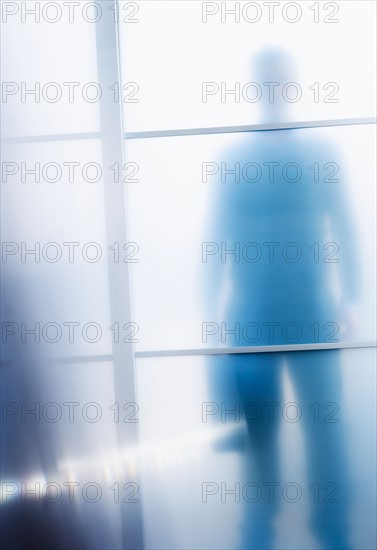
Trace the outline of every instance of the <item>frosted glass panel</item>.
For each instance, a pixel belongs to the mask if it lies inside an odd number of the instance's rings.
[[[372,125],[356,126],[156,139],[128,140],[126,149],[128,169],[127,196],[130,240],[138,245],[137,263],[131,263],[135,321],[140,325],[138,349],[152,349],[246,345],[290,344],[368,340],[375,337],[374,299],[375,295],[375,192],[374,173],[375,129]]]
[[[122,533],[120,507],[109,488],[120,479],[114,457],[118,457],[117,436],[117,425],[114,421],[113,411],[109,409],[114,403],[113,365],[108,362],[53,365],[35,349],[24,355],[20,348],[13,356],[13,364],[2,369],[1,395],[2,399],[2,517],[5,524],[1,534],[5,541],[11,540],[14,547],[21,547],[26,538],[38,537],[40,547],[73,548],[122,548]],[[20,515],[23,519],[24,529],[19,529]]]
[[[137,366],[141,446],[143,461],[143,499],[145,542],[147,548],[162,549],[213,548],[226,549],[294,548],[299,549],[344,548],[375,548],[374,516],[376,511],[375,475],[375,350],[360,350],[277,353],[225,356],[140,359]]]
[[[76,6],[71,2],[59,3],[44,1],[26,2],[20,1],[4,3],[2,7],[2,46],[4,53],[2,64],[3,95],[2,100],[2,133],[7,136],[28,136],[32,135],[99,131],[99,113],[97,97],[100,97],[100,85],[98,81],[94,19],[98,17],[101,4],[90,2]],[[107,2],[102,2],[103,11]]]
[[[105,227],[104,192],[101,146],[99,141],[91,140],[4,146],[3,153],[2,196],[3,200],[2,219],[2,270],[5,286],[5,297],[7,308],[3,321],[14,323],[9,329],[6,341],[9,345],[13,342],[36,346],[55,356],[100,354],[111,353],[111,338],[108,287],[108,254]],[[26,334],[36,326],[38,334]]]
[[[238,124],[375,116],[375,4],[369,1],[353,2],[280,2],[273,6],[271,2],[240,2],[143,1],[135,3],[139,10],[132,15],[130,6],[120,14],[121,64],[123,80],[128,86],[123,93],[126,127],[130,131],[159,129],[207,127]],[[362,40],[350,40],[356,29],[362,29]],[[136,21],[129,25],[131,17]]]

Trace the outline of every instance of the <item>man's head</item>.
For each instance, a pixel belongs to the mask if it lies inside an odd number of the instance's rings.
[[[285,98],[288,91],[285,87],[289,82],[296,82],[295,75],[294,60],[287,52],[281,49],[272,47],[261,51],[252,59],[253,81],[258,82],[262,89],[262,97],[260,101],[261,111],[261,116],[264,122],[277,122],[283,118],[286,114],[290,103]]]

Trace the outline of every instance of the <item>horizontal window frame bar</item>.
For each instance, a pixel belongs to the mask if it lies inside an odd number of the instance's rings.
[[[367,341],[363,342],[324,343],[292,344],[277,345],[263,346],[226,347],[214,348],[200,348],[169,350],[136,351],[135,354],[136,359],[141,358],[159,357],[180,356],[215,355],[242,354],[267,353],[306,351],[311,351],[337,349],[371,348],[377,346],[377,341]]]
[[[88,363],[113,362],[113,354],[106,354],[104,355],[98,355],[78,356],[56,357],[45,359],[46,363],[55,365],[64,364]],[[16,361],[9,359],[5,359],[0,361],[0,368],[7,368],[11,367],[15,365]]]
[[[129,132],[125,132],[123,136],[124,140],[138,139],[146,139],[162,137],[177,137],[199,135],[209,135],[233,133],[252,132],[310,128],[331,127],[373,124],[377,124],[377,117],[365,117],[363,118],[351,118],[327,120],[277,123],[234,126],[193,128]],[[2,144],[13,144],[34,143],[68,141],[101,139],[103,134],[99,131],[97,132],[83,132],[64,134],[38,135],[29,136],[7,137],[2,138]]]
[[[7,145],[11,145],[27,143],[34,143],[55,142],[68,141],[89,140],[102,139],[102,132],[78,132],[80,133],[58,134],[45,135],[23,136],[2,138],[2,143]]]
[[[51,361],[54,364],[66,364],[85,363],[89,363],[94,362],[92,363],[105,362],[113,362],[113,354],[104,354],[102,355],[97,355],[75,356],[52,358]]]
[[[233,133],[254,132],[282,130],[328,127],[346,126],[355,125],[376,124],[377,117],[364,117],[362,118],[351,118],[328,120],[320,120],[295,122],[273,123],[266,123],[262,124],[215,127],[184,129],[158,130],[152,131],[125,132],[124,137],[126,140],[135,139],[141,139],[169,137],[176,137],[200,135],[208,135]]]
[[[261,346],[233,347],[205,348],[170,349],[160,350],[147,350],[135,351],[135,358],[173,357],[188,356],[199,356],[218,355],[241,354],[268,353],[303,351],[315,351],[335,349],[352,349],[373,348],[377,347],[377,341],[362,341],[360,342],[322,343],[302,344],[292,344]],[[113,354],[104,354],[102,355],[93,355],[62,357],[52,358],[47,360],[53,364],[97,363],[102,362],[112,362],[113,358]],[[11,366],[11,362],[2,361],[2,366]]]

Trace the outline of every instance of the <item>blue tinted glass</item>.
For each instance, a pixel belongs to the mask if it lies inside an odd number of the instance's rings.
[[[31,136],[43,134],[50,134],[99,131],[99,101],[101,85],[98,81],[95,27],[96,9],[91,1],[79,6],[70,2],[62,3],[43,1],[29,3],[20,1],[4,4],[2,11],[2,46],[8,54],[2,57],[2,133],[7,136]],[[103,9],[106,3],[102,3]]]
[[[375,187],[372,176],[375,135],[374,125],[246,133],[241,134],[134,140],[127,142],[126,158],[138,172],[127,182],[127,202],[130,240],[137,243],[140,251],[138,263],[131,263],[135,320],[140,324],[139,347],[145,349],[310,343],[368,340],[374,338],[374,299]]]
[[[4,283],[4,303],[7,307],[2,320],[11,323],[3,343],[7,345],[18,344],[36,352],[41,349],[53,357],[104,354],[111,353],[110,307],[108,300],[108,255],[106,239],[102,155],[99,139],[13,145],[6,145],[3,149],[2,165],[3,169],[2,196],[4,206],[2,210],[2,275]],[[11,326],[19,328],[13,335]],[[27,333],[36,328],[36,333]]]
[[[357,349],[225,356],[140,359],[138,363],[138,386],[141,426],[141,447],[143,454],[144,525],[147,546],[155,548],[256,548],[374,548],[376,542],[373,527],[376,510],[375,489],[375,350]],[[175,390],[184,387],[184,392]]]
[[[375,13],[376,5],[372,2],[284,2],[274,5],[269,2],[192,2],[188,0],[175,3],[169,1],[137,2],[134,11],[126,1],[121,4],[119,29],[121,50],[121,68],[123,81],[129,85],[123,92],[126,131],[164,129],[210,127],[284,121],[335,119],[347,117],[375,116]],[[280,55],[285,61],[268,64],[270,50]],[[363,28],[363,39],[354,41],[350,39],[356,28]],[[267,106],[285,106],[283,111],[272,113],[263,108]]]
[[[122,532],[119,504],[115,501],[113,492],[108,488],[119,479],[117,463],[120,459],[117,446],[117,428],[111,408],[115,401],[112,362],[53,364],[37,348],[25,350],[20,345],[12,357],[13,363],[2,368],[2,442],[1,450],[2,468],[2,535],[5,540],[19,541],[26,534],[19,531],[20,515],[28,525],[27,537],[38,537],[41,545],[68,548],[78,547],[121,548]],[[46,525],[44,529],[37,529],[40,524]]]

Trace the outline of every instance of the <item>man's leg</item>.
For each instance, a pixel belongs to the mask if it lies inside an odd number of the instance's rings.
[[[288,356],[289,372],[296,391],[296,398],[303,412],[304,426],[305,450],[311,506],[311,525],[313,534],[327,550],[346,550],[350,549],[349,540],[348,512],[351,492],[348,469],[348,460],[345,442],[345,428],[342,416],[342,376],[339,350],[323,350],[317,351],[291,352]]]
[[[240,403],[247,426],[248,439],[242,461],[241,474],[243,518],[240,530],[241,540],[240,549],[272,549],[275,532],[274,521],[278,511],[278,497],[275,485],[280,480],[278,442],[279,415],[278,409],[281,404],[281,354],[275,353],[253,353],[234,356],[234,368],[236,383],[238,388]]]

